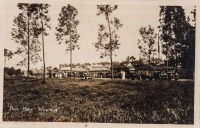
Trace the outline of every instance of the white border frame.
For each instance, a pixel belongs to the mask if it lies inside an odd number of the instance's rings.
[[[166,0],[168,1],[160,0],[60,0],[59,1],[63,1],[72,3],[91,2],[97,4],[117,4],[123,2],[127,2],[131,4],[135,3],[134,4],[142,6],[145,5],[153,5],[151,4],[158,6],[165,5],[178,5],[182,6],[187,5],[196,6],[197,12],[197,16],[196,14],[197,19],[196,32],[196,56],[195,61],[196,59],[195,68],[195,97],[194,108],[195,106],[194,113],[194,125],[189,125],[167,124],[122,124],[100,123],[70,123],[60,122],[62,123],[54,122],[47,123],[43,122],[4,122],[2,121],[3,101],[3,55],[4,42],[5,42],[3,35],[3,30],[6,29],[5,23],[4,23],[2,19],[4,19],[4,11],[2,11],[6,8],[4,5],[5,1],[13,2],[13,0],[1,0],[0,5],[0,15],[1,13],[0,22],[1,26],[0,27],[0,67],[0,116],[0,127],[5,128],[17,128],[26,127],[24,128],[31,127],[29,128],[36,127],[45,127],[49,128],[62,127],[69,128],[74,127],[87,128],[92,127],[90,128],[97,127],[101,128],[104,127],[111,128],[113,127],[118,128],[125,127],[123,128],[136,127],[141,127],[141,128],[145,127],[152,128],[156,127],[161,128],[159,127],[166,128],[170,127],[177,128],[199,128],[200,126],[200,110],[199,106],[200,106],[199,98],[200,90],[199,91],[200,79],[199,69],[200,61],[200,56],[199,58],[200,52],[200,51],[197,50],[200,48],[200,39],[198,35],[200,34],[200,25],[199,27],[200,19],[200,0],[195,0],[191,1],[187,0]],[[52,0],[16,0],[17,3],[23,2],[44,3],[48,3],[54,1]],[[57,1],[59,0],[55,1],[55,2],[59,2]]]

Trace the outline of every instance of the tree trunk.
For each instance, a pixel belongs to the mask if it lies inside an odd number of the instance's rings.
[[[150,44],[149,42],[149,57],[148,55],[149,61],[149,66],[150,64],[150,57],[151,53]]]
[[[30,40],[29,37],[30,39],[29,30],[30,32],[29,27],[29,20],[30,16],[29,15],[30,15],[28,11],[28,63],[27,75],[27,79],[29,79],[29,75],[30,65],[30,47],[29,49],[30,42]]]
[[[111,79],[113,79],[114,78],[113,73],[113,66],[112,53],[112,37],[110,24],[109,17],[107,15],[107,20],[109,28],[110,38],[110,54],[111,68]]]
[[[70,76],[72,76],[72,49],[70,47]]]
[[[44,66],[43,71],[43,83],[46,83],[45,72],[46,69],[45,64],[45,51],[44,46],[45,48],[44,43],[44,37],[43,24],[43,18],[41,17],[42,31],[42,39],[43,53],[43,68]]]
[[[110,51],[111,53],[110,59],[111,63],[111,79],[115,78],[113,76],[113,65],[112,54],[112,50]]]

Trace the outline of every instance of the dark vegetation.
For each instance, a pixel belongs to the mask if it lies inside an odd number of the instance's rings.
[[[194,82],[192,81],[183,82],[179,81],[152,81],[110,80],[91,80],[57,79],[47,79],[47,83],[45,85],[41,84],[42,80],[41,81],[33,79],[33,80],[4,80],[3,117],[3,121],[39,121],[72,122],[92,122],[115,123],[145,123],[164,124],[168,123],[177,124],[194,124]]]

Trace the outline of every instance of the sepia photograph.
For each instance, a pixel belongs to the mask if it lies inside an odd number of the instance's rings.
[[[1,36],[3,40],[1,43],[1,73],[2,88],[1,109],[1,124],[18,123],[41,123],[50,124],[47,122],[70,124],[75,124],[74,127],[81,125],[81,127],[95,127],[95,124],[106,125],[113,124],[117,126],[123,124],[130,126],[147,124],[168,126],[175,125],[183,127],[188,126],[194,128],[198,125],[199,111],[199,87],[197,88],[198,77],[197,70],[197,29],[198,24],[197,16],[198,6],[195,4],[177,4],[155,3],[151,0],[147,2],[141,1],[128,1],[106,2],[83,0],[60,0],[56,1],[50,0],[35,1],[21,0],[13,1],[10,0],[2,2],[1,23]]]

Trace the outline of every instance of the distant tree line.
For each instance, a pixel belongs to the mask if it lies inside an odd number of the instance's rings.
[[[13,75],[17,76],[21,76],[22,74],[21,69],[15,69],[14,67],[8,68],[9,67],[4,67],[4,74],[6,74],[10,76],[14,76]]]

